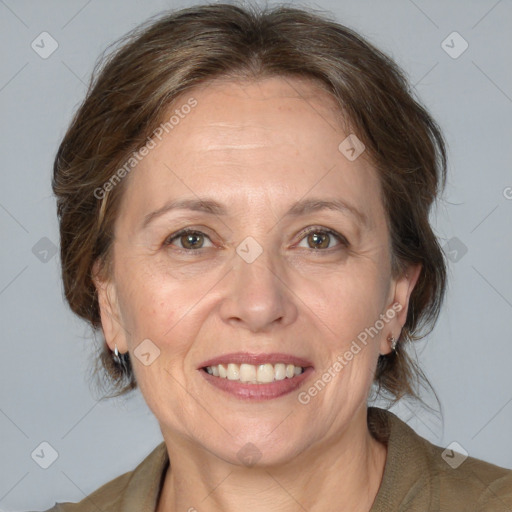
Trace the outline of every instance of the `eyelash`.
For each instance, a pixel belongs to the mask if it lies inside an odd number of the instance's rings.
[[[304,230],[299,234],[300,238],[299,242],[303,240],[309,233],[327,234],[337,239],[342,246],[349,247],[349,242],[343,235],[331,229],[318,227],[311,227]],[[164,246],[171,246],[173,241],[184,235],[195,234],[203,235],[209,239],[207,234],[199,230],[189,228],[185,228],[169,236],[164,242]],[[179,252],[188,254],[200,252],[204,249],[209,249],[204,247],[197,249],[186,249],[175,247],[175,250]],[[327,249],[309,249],[312,251],[317,252],[325,252],[329,253],[336,248],[329,248]]]

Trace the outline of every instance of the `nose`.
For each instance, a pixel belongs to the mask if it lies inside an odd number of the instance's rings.
[[[267,332],[279,326],[281,328],[294,322],[297,316],[296,298],[286,276],[284,266],[279,264],[269,251],[264,251],[253,263],[248,263],[235,254],[233,268],[229,275],[226,294],[220,308],[221,318],[226,322],[238,327],[242,326],[253,332]]]

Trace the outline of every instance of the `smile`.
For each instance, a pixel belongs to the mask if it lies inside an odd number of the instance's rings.
[[[245,363],[242,364],[230,363],[226,365],[223,364],[208,366],[204,370],[209,374],[215,377],[224,378],[233,381],[243,382],[254,385],[269,383],[286,379],[290,379],[304,372],[304,368],[300,366],[296,366],[292,364],[279,363],[275,364],[268,363],[256,365]]]
[[[244,353],[236,353],[207,361],[198,368],[209,384],[239,399],[264,400],[276,398],[289,393],[298,388],[313,372],[313,367],[308,361],[288,355],[280,354],[264,354],[256,355]]]

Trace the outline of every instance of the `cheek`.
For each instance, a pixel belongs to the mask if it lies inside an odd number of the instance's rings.
[[[132,356],[134,373],[142,394],[155,415],[161,406],[161,398],[172,396],[176,399],[180,397],[180,387],[177,381],[183,382],[184,368],[186,359],[197,333],[199,323],[197,317],[201,309],[193,307],[202,293],[196,287],[190,286],[184,287],[179,281],[164,279],[161,275],[132,272],[126,275],[136,275],[123,290],[122,312],[128,326],[128,346]],[[149,363],[146,365],[141,354],[150,352]]]
[[[186,320],[205,291],[205,284],[203,279],[183,280],[166,272],[149,262],[144,263],[135,268],[124,268],[124,275],[129,276],[125,281],[125,285],[121,289],[120,298],[121,310],[134,342],[140,338],[153,338],[157,344],[172,336],[172,332],[180,328],[180,324]],[[151,273],[146,269],[152,268]]]
[[[196,279],[182,280],[168,273],[148,272],[149,263],[145,264],[146,271],[137,272],[132,269],[124,275],[136,276],[126,282],[122,292],[122,313],[127,325],[128,337],[128,346],[134,360],[134,371],[143,393],[145,388],[153,389],[149,395],[164,393],[164,388],[169,392],[174,386],[172,375],[182,381],[189,371],[190,360],[194,350],[194,341],[198,338],[201,327],[205,323],[209,301],[207,294],[212,287],[207,275]],[[144,366],[137,358],[145,342],[149,346],[149,351],[159,354],[149,366]],[[168,385],[161,384],[168,381]],[[177,394],[175,389],[172,394]]]
[[[381,336],[385,335],[384,331],[377,332],[372,329],[386,305],[388,281],[382,277],[382,270],[379,266],[368,261],[359,260],[359,264],[353,264],[332,274],[327,280],[323,280],[324,286],[309,286],[309,308],[314,314],[311,318],[322,331],[318,352],[323,353],[322,364],[316,379],[329,382],[325,386],[325,392],[318,392],[321,396],[319,403],[345,403],[348,408],[366,398],[371,385],[379,353]],[[335,409],[328,414],[335,418],[337,414]],[[316,389],[312,389],[312,394],[317,393]],[[323,384],[318,385],[323,389]]]
[[[383,279],[378,268],[374,265],[353,265],[329,274],[321,279],[313,279],[307,282],[304,292],[305,296],[309,297],[307,301],[309,307],[325,324],[331,334],[338,337],[338,342],[349,341],[363,330],[374,324],[385,306],[388,290],[389,280]]]

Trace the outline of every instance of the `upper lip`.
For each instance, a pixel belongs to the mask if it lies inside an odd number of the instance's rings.
[[[244,363],[249,364],[256,365],[268,363],[274,364],[278,363],[291,364],[295,366],[306,367],[313,366],[308,360],[290,354],[282,353],[259,353],[237,352],[235,353],[224,354],[205,361],[199,365],[198,369],[205,368],[205,367],[231,363],[240,364]]]

